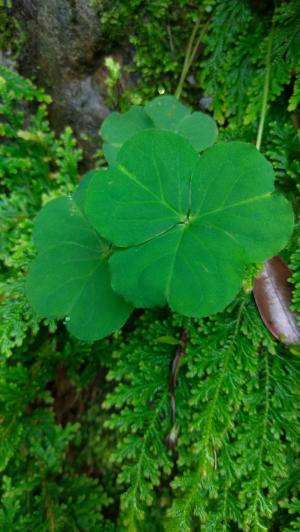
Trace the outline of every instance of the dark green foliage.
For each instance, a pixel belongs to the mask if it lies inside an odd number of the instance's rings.
[[[264,528],[277,505],[279,485],[288,475],[287,457],[291,451],[298,453],[299,447],[295,445],[299,415],[296,395],[291,400],[291,394],[296,394],[300,366],[297,357],[288,357],[278,350],[262,325],[253,304],[243,300],[221,321],[214,319],[210,327],[207,323],[204,337],[199,328],[190,349],[191,355],[187,377],[192,380],[188,388],[192,390],[190,401],[192,408],[190,424],[193,428],[193,438],[179,440],[183,447],[180,455],[183,474],[173,481],[178,499],[173,502],[170,515],[177,518],[172,526],[176,529],[189,530],[194,514],[201,518],[204,530],[230,530],[235,522],[245,530],[259,530]],[[224,330],[228,333],[224,342]],[[214,334],[209,331],[213,326]]]
[[[59,194],[72,192],[77,179],[77,164],[81,157],[80,152],[76,147],[70,129],[66,129],[59,139],[49,129],[45,104],[50,102],[50,98],[26,80],[1,66],[0,71],[0,96],[1,136],[4,141],[0,146],[0,196],[1,246],[0,258],[1,262],[0,279],[2,295],[0,305],[1,326],[0,333],[1,355],[9,355],[14,347],[22,344],[28,330],[37,331],[37,322],[28,307],[24,292],[24,275],[27,270],[28,260],[33,256],[33,247],[31,237],[33,218],[43,203]],[[34,103],[37,107],[33,113],[30,108]]]
[[[58,194],[71,192],[77,180],[77,164],[81,157],[69,128],[58,139],[49,129],[45,104],[50,101],[48,96],[21,77],[1,67],[0,74],[0,105],[2,142],[0,148],[1,227],[0,306],[1,323],[0,330],[0,440],[1,497],[0,518],[0,528],[10,530],[89,530],[101,527],[101,506],[109,501],[97,480],[80,473],[81,463],[78,470],[73,469],[68,455],[70,443],[76,436],[80,427],[78,422],[71,422],[63,426],[55,419],[55,401],[49,384],[55,381],[60,362],[71,352],[79,367],[89,351],[83,355],[84,350],[71,344],[67,338],[50,335],[43,326],[38,334],[39,324],[28,307],[24,291],[24,280],[29,260],[33,254],[33,244],[31,238],[33,218],[43,203]],[[88,384],[96,372],[92,365],[87,380]]]
[[[121,499],[125,522],[130,529],[135,529],[135,520],[143,518],[146,508],[154,502],[154,486],[158,486],[162,480],[168,478],[172,468],[172,460],[165,444],[165,439],[170,427],[168,407],[169,403],[168,392],[168,375],[172,352],[172,348],[163,346],[159,341],[159,337],[172,332],[171,319],[160,322],[156,313],[148,311],[136,323],[137,328],[116,342],[112,362],[113,367],[108,374],[108,380],[118,383],[113,393],[107,396],[104,403],[105,408],[110,410],[110,417],[106,424],[111,430],[118,431],[118,442],[117,447],[111,458],[113,462],[122,465],[122,470],[118,477],[118,481],[124,488]]]
[[[80,207],[80,186],[72,198],[63,196],[51,202],[42,209],[36,219],[33,232],[34,242],[39,254],[32,263],[26,281],[26,291],[33,309],[42,316],[55,319],[64,318],[69,331],[81,340],[92,341],[105,337],[124,325],[132,311],[132,306],[128,304],[111,289],[108,265],[108,258],[110,254],[110,245],[94,229],[87,219]]]
[[[196,151],[200,152],[214,144],[217,138],[218,131],[215,123],[209,115],[198,112],[192,113],[190,109],[177,100],[174,96],[170,95],[158,96],[144,106],[132,106],[127,112],[122,114],[114,112],[109,115],[104,121],[101,127],[101,135],[104,141],[103,150],[107,161],[109,165],[113,166],[117,164],[118,153],[123,144],[134,135],[146,129],[165,129],[181,135],[187,138]]]
[[[294,216],[291,207],[284,198],[274,194],[274,175],[271,166],[255,147],[240,141],[215,145],[200,156],[189,141],[181,135],[165,130],[171,125],[177,128],[178,116],[183,116],[180,126],[186,119],[186,109],[170,96],[164,96],[150,103],[152,117],[160,120],[159,127],[151,127],[137,133],[124,143],[117,155],[116,166],[89,173],[72,196],[58,198],[44,207],[36,218],[33,235],[38,254],[30,266],[25,288],[31,305],[41,316],[54,319],[65,318],[68,330],[79,339],[90,341],[102,338],[122,327],[133,310],[131,303],[138,308],[149,308],[166,304],[173,310],[190,317],[204,317],[224,309],[235,297],[241,286],[246,265],[252,262],[266,260],[284,248],[292,232]],[[211,142],[210,131],[202,130],[202,114],[198,114],[197,128],[187,128],[195,139],[198,125],[204,140],[207,135]],[[187,113],[188,121],[194,117]]]
[[[80,422],[74,421],[62,426],[55,418],[55,408],[59,419],[62,409],[59,403],[62,399],[57,395],[54,402],[48,383],[56,379],[59,369],[58,362],[67,357],[68,350],[72,348],[73,356],[78,348],[67,343],[60,353],[57,340],[49,338],[43,341],[41,337],[38,350],[33,343],[28,345],[29,352],[24,363],[25,352],[15,352],[11,363],[1,364],[0,374],[1,452],[0,469],[6,473],[2,476],[0,519],[1,527],[12,530],[66,530],[90,530],[101,525],[101,506],[110,502],[97,481],[74,468],[70,459],[70,445],[80,428]],[[82,356],[78,349],[77,364]]]
[[[48,99],[27,81],[2,69],[0,74],[1,136],[0,156],[1,206],[1,268],[0,463],[2,467],[0,515],[0,528],[4,530],[145,531],[266,531],[298,532],[300,528],[299,378],[299,353],[293,345],[290,351],[273,340],[262,324],[250,294],[243,291],[227,311],[205,320],[185,320],[164,310],[135,314],[122,333],[90,346],[70,339],[59,325],[36,322],[26,304],[23,289],[28,261],[33,257],[32,220],[43,203],[62,194],[71,194],[77,181],[79,155],[69,130],[57,139],[49,129],[44,106]],[[273,164],[278,186],[299,211],[299,31],[299,0],[278,3],[273,17],[273,2],[231,1],[197,2],[161,0],[157,2],[102,2],[102,20],[112,47],[132,43],[134,70],[138,72],[138,88],[121,95],[121,108],[156,96],[159,88],[174,92],[179,78],[186,44],[200,6],[204,24],[211,16],[200,50],[191,68],[192,78],[184,84],[183,98],[197,109],[200,96],[212,96],[211,110],[221,125],[220,139],[256,142],[267,41],[274,19],[271,96],[261,150]],[[168,391],[170,366],[177,346],[163,343],[162,337],[179,338],[183,327],[187,327],[190,337],[177,379],[176,394],[178,441],[174,451],[168,450],[164,442],[171,428]],[[294,309],[300,313],[300,258],[296,233],[284,255],[294,269]],[[255,268],[247,274],[244,285],[249,292]],[[174,44],[174,57],[171,50],[169,25]]]
[[[207,45],[205,51],[206,58],[202,63],[203,68],[198,72],[206,94],[213,98],[212,106],[215,118],[222,123],[230,117],[230,126],[239,127],[244,124],[256,126],[261,106],[261,101],[258,95],[262,94],[267,46],[270,32],[273,32],[271,81],[269,97],[270,102],[278,102],[286,86],[291,85],[292,96],[289,102],[289,110],[296,109],[295,92],[297,95],[297,87],[293,88],[293,83],[300,67],[299,48],[300,7],[299,0],[295,0],[291,2],[282,2],[274,12],[273,17],[271,9],[263,16],[251,6],[251,2],[240,0],[225,0],[216,8],[211,25],[211,31],[207,34],[205,41]],[[274,105],[273,112],[278,114],[278,110]]]
[[[25,33],[20,23],[17,18],[12,16],[13,4],[13,0],[0,0],[0,51],[7,52],[11,60],[12,56],[14,59],[19,56],[23,46],[26,39]]]
[[[299,451],[299,409],[298,384],[300,373],[300,362],[297,356],[288,355],[276,345],[262,324],[252,301],[244,295],[223,315],[204,322],[189,321],[183,324],[188,327],[190,338],[178,381],[177,392],[178,425],[180,430],[176,454],[178,453],[178,474],[172,482],[173,495],[168,488],[164,495],[166,504],[172,504],[167,519],[163,517],[167,530],[198,530],[200,518],[204,530],[231,530],[235,522],[246,530],[268,529],[266,524],[283,500],[282,485],[295,474],[291,464]],[[144,516],[145,524],[150,517],[146,504],[160,504],[153,497],[153,488],[159,481],[163,486],[172,466],[171,457],[164,444],[170,427],[167,390],[168,370],[175,348],[159,343],[162,336],[178,336],[183,318],[161,315],[158,322],[153,312],[142,315],[137,331],[124,335],[124,340],[114,347],[113,367],[108,376],[118,383],[113,394],[109,394],[104,404],[106,408],[115,408],[107,425],[119,434],[117,448],[111,459],[123,466],[118,480],[127,488],[122,495],[123,518],[131,530],[140,529],[135,520]]]
[[[133,64],[128,68],[137,79],[138,89],[125,91],[118,102],[121,107],[128,105],[128,101],[139,105],[146,99],[151,99],[159,94],[174,93],[179,79],[182,66],[184,60],[185,48],[198,14],[203,14],[203,20],[207,16],[214,4],[214,0],[205,0],[200,3],[193,0],[180,0],[174,4],[174,0],[152,0],[123,2],[119,1],[113,3],[108,0],[93,0],[93,4],[99,7],[102,27],[112,45],[118,45],[125,39],[133,56]]]

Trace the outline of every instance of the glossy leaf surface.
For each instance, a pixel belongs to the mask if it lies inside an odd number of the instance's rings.
[[[290,309],[291,303],[292,286],[288,281],[292,274],[291,270],[287,266],[280,257],[274,257],[265,262],[264,267],[260,275],[255,281],[253,289],[254,297],[262,319],[273,336],[287,344],[300,344],[300,331],[297,325],[296,316]]]
[[[103,150],[106,159],[110,165],[114,166],[117,161],[117,154],[124,143],[137,133],[150,128],[162,129],[175,132],[187,138],[192,145],[197,151],[201,151],[214,144],[217,137],[217,127],[215,122],[210,116],[200,112],[196,112],[192,113],[190,109],[181,103],[174,96],[168,95],[156,97],[144,107],[134,106],[127,112],[123,114],[116,112],[111,113],[105,120],[102,125],[100,132],[104,140]]]
[[[116,245],[127,249],[114,252],[110,260],[113,288],[127,300],[140,307],[169,304],[171,308],[185,315],[200,317],[222,310],[234,297],[240,288],[245,264],[266,259],[283,248],[292,230],[293,216],[289,203],[281,196],[274,193],[274,179],[272,167],[253,145],[238,142],[216,145],[200,156],[184,138],[175,134],[157,130],[148,130],[132,138],[124,145],[119,154],[117,167],[102,172],[102,178],[91,179],[86,196],[86,213],[97,230]]]
[[[34,231],[34,239],[39,253],[36,259],[32,262],[27,281],[27,292],[29,301],[38,314],[44,317],[59,319],[65,318],[68,330],[82,340],[92,341],[106,336],[122,326],[130,315],[132,307],[112,291],[108,263],[108,243],[101,238],[91,226],[73,199],[63,197],[54,200],[43,208],[36,220]]]

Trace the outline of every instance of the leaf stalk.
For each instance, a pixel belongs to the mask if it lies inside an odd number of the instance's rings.
[[[179,82],[175,92],[175,96],[178,100],[180,98],[187,75],[194,60],[198,49],[200,44],[203,37],[206,32],[210,19],[206,22],[201,31],[197,39],[196,40],[198,29],[199,31],[201,20],[201,16],[199,15],[196,21],[191,35],[187,45],[184,62]]]
[[[257,136],[256,145],[257,150],[260,151],[262,140],[265,122],[267,110],[269,90],[270,84],[271,62],[271,57],[273,41],[273,28],[272,28],[268,38],[268,42],[266,60],[266,66],[265,70],[264,83],[262,103],[260,118]]]

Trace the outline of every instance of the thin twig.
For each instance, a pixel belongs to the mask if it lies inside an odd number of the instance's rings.
[[[191,35],[187,45],[184,62],[179,82],[177,88],[175,92],[175,96],[178,100],[180,98],[184,83],[186,77],[190,66],[190,57],[193,49],[195,37],[196,37],[200,24],[201,17],[199,15],[196,21]]]
[[[197,53],[202,40],[206,32],[210,22],[210,18],[209,18],[203,27],[196,41],[190,56],[190,59],[187,66],[187,74],[194,60]]]
[[[172,57],[175,60],[176,57],[175,50],[174,42],[172,32],[171,26],[168,22],[167,27],[167,31],[169,40],[169,44]]]
[[[181,332],[180,342],[176,350],[175,356],[172,362],[170,376],[169,391],[170,389],[170,407],[172,428],[168,435],[166,439],[166,443],[169,448],[174,448],[177,439],[178,433],[178,429],[176,423],[176,410],[175,391],[177,376],[182,358],[184,355],[187,347],[188,339],[188,330],[184,327]]]
[[[200,44],[207,30],[211,17],[207,21],[203,27],[197,39],[196,40],[197,33],[200,27],[201,17],[199,15],[196,21],[186,49],[185,57],[179,82],[177,88],[175,92],[175,98],[180,99],[186,77],[194,60]]]
[[[49,532],[55,532],[56,528],[55,522],[55,518],[53,512],[50,499],[47,492],[46,481],[42,479],[42,490],[45,507],[46,512],[46,516],[48,521]]]

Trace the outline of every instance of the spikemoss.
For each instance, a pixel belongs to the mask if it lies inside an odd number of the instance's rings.
[[[245,288],[227,311],[203,320],[186,320],[163,309],[134,314],[122,332],[92,346],[69,338],[59,324],[42,324],[31,313],[25,301],[23,287],[28,261],[34,252],[31,238],[32,220],[42,204],[57,195],[70,193],[78,179],[80,154],[69,128],[59,138],[50,130],[47,118],[48,97],[31,83],[6,69],[0,68],[0,133],[3,141],[0,147],[1,286],[0,305],[1,320],[0,399],[0,451],[1,481],[0,528],[11,530],[172,531],[299,530],[299,380],[300,376],[299,355],[274,341],[262,324],[249,290],[254,272],[247,273]],[[212,96],[211,111],[222,125],[221,138],[255,141],[261,98],[266,43],[273,24],[274,41],[271,95],[262,147],[275,169],[278,186],[291,198],[298,211],[299,166],[298,99],[299,0],[280,3],[273,14],[272,4],[256,9],[257,2],[179,1],[160,0],[153,2],[101,2],[100,17],[111,46],[122,43],[131,47],[137,87],[121,96],[120,107],[155,96],[159,88],[173,92],[179,80],[186,44],[199,8],[207,29],[183,91],[183,99],[197,107],[202,96]],[[171,427],[169,400],[169,370],[183,326],[188,329],[189,339],[177,379],[176,400],[178,440],[174,451],[167,448],[165,441]],[[296,237],[286,252],[287,261],[292,253],[295,310],[299,313],[299,251]]]

